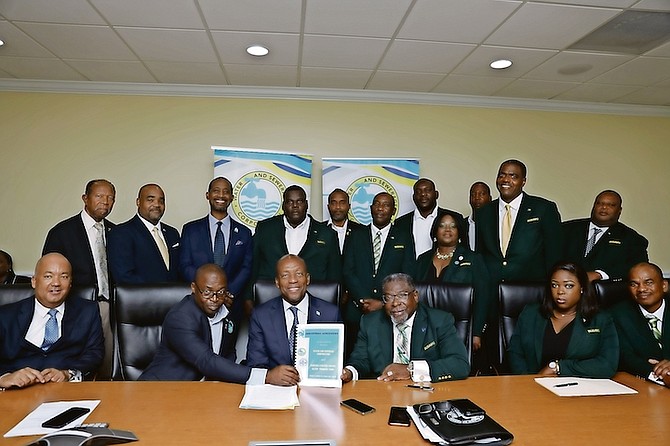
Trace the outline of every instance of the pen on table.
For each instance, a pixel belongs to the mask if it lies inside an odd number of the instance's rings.
[[[555,385],[552,387],[559,388],[573,386],[579,385],[578,384],[578,382],[567,382],[569,383],[564,383]]]
[[[428,386],[412,384],[409,384],[405,387],[411,388],[424,390],[429,391],[433,391],[434,389],[432,386]]]

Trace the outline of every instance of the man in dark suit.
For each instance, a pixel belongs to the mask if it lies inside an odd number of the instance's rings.
[[[564,247],[563,254],[564,258],[579,264],[587,270],[590,280],[608,279],[621,280],[626,277],[630,268],[637,263],[648,261],[647,247],[649,241],[634,230],[619,222],[622,209],[622,198],[615,190],[605,190],[598,194],[592,207],[590,219],[577,219],[562,223]]]
[[[413,189],[413,199],[416,209],[396,219],[393,225],[399,230],[408,233],[412,243],[411,248],[416,258],[433,247],[433,241],[430,235],[430,231],[434,220],[439,215],[448,210],[437,206],[437,201],[439,194],[433,181],[427,178],[421,178],[415,182]],[[448,211],[457,216],[460,222],[465,220],[462,215],[454,211]],[[461,235],[467,239],[467,234]]]
[[[491,202],[492,199],[490,187],[485,182],[477,181],[471,185],[469,192],[469,203],[471,210],[471,214],[467,217],[468,233],[468,241],[471,250],[476,251],[476,233],[475,214],[476,210]]]
[[[105,344],[105,358],[97,376],[100,380],[111,377],[111,362],[113,347],[113,340],[110,321],[109,304],[112,280],[108,263],[107,243],[109,234],[116,226],[105,218],[111,213],[115,200],[115,186],[107,180],[97,179],[88,182],[83,195],[84,209],[81,213],[60,222],[47,233],[42,254],[57,252],[63,254],[72,266],[74,285],[93,286],[97,287],[100,314],[103,328]]]
[[[117,226],[114,231],[110,233],[108,246],[110,265],[115,282],[121,284],[133,284],[174,282],[178,281],[179,235],[177,230],[161,221],[166,207],[164,191],[158,184],[146,184],[140,188],[136,199],[137,213],[133,218]]]
[[[561,222],[560,215],[556,204],[544,198],[528,195],[522,191],[526,181],[526,166],[518,160],[507,160],[501,164],[496,181],[496,185],[501,197],[476,211],[477,230],[476,243],[477,251],[483,255],[492,279],[496,283],[507,281],[544,281],[551,267],[559,260],[562,251]]]
[[[419,304],[419,296],[411,276],[401,273],[386,276],[383,281],[383,291],[384,311],[373,312],[362,317],[357,341],[354,349],[341,376],[344,383],[354,379],[375,377],[380,380],[387,381],[411,379],[418,382],[463,379],[468,376],[470,368],[465,346],[456,333],[453,316],[447,312]]]
[[[277,261],[286,254],[296,254],[304,260],[311,275],[312,280],[319,281],[339,282],[341,280],[342,266],[336,234],[324,224],[317,221],[307,214],[308,204],[305,191],[300,186],[292,185],[284,190],[282,207],[284,215],[280,215],[258,222],[254,236],[253,253],[253,265],[250,286],[259,279],[274,280]],[[246,309],[250,312],[254,302],[248,300]],[[247,297],[251,300],[251,293],[247,292]]]
[[[340,312],[336,305],[324,301],[307,293],[307,287],[311,281],[305,262],[299,257],[288,253],[277,262],[275,282],[281,295],[255,308],[251,316],[249,331],[249,339],[247,349],[247,364],[253,367],[271,368],[283,364],[294,365],[294,354],[290,339],[293,335],[294,326],[300,323],[330,323],[341,322]]]
[[[632,267],[628,276],[631,299],[621,302],[610,309],[611,314],[618,332],[620,348],[620,357],[619,368],[625,371],[661,384],[670,374],[670,307],[667,296],[668,284],[663,278],[661,269],[655,264],[643,262]]]
[[[339,243],[340,253],[344,253],[344,248],[345,242],[352,231],[356,229],[364,226],[357,222],[348,219],[348,214],[351,208],[349,195],[342,189],[336,188],[328,196],[327,208],[329,213],[330,218],[323,223],[330,227],[337,233]]]
[[[231,309],[231,318],[235,321],[239,321],[242,316],[243,293],[251,275],[253,248],[251,231],[247,227],[231,218],[227,210],[233,199],[232,186],[229,180],[223,177],[217,177],[210,182],[205,196],[210,206],[210,213],[203,218],[187,223],[183,226],[180,250],[180,271],[183,278],[190,282],[194,281],[197,268],[206,263],[216,263],[223,268],[229,278],[228,289],[236,298]]]
[[[296,385],[299,379],[298,374],[292,366],[281,365],[270,370],[256,369],[236,363],[235,342],[232,334],[234,327],[227,317],[233,298],[227,289],[227,279],[224,271],[217,264],[204,264],[196,270],[195,281],[191,283],[192,294],[187,296],[170,310],[164,319],[161,343],[158,352],[139,380],[196,381],[204,379],[253,384]]]
[[[103,335],[98,306],[93,302],[75,297],[67,299],[72,283],[72,266],[62,254],[51,253],[42,257],[37,263],[32,281],[35,295],[1,308],[0,315],[0,388],[24,387],[39,383],[73,381],[81,381],[82,377],[94,372],[102,362],[104,351]]]

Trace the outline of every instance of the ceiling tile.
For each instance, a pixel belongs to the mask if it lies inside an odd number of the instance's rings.
[[[190,84],[219,85],[227,83],[220,66],[216,63],[205,63],[191,62],[187,63],[179,62],[152,61],[146,63],[148,69],[158,78],[160,82],[167,83]]]
[[[513,82],[496,92],[495,96],[522,98],[545,99],[552,98],[580,84],[577,83],[560,82],[552,81],[554,82],[536,80],[520,79]]]
[[[412,73],[385,71],[377,71],[367,86],[368,89],[379,90],[398,91],[429,92],[442,80],[443,76],[435,74],[421,73]]]
[[[104,21],[95,10],[85,0],[2,0],[0,3],[0,14],[11,20],[20,21],[47,22],[56,23],[105,25]]]
[[[299,34],[256,33],[213,31],[212,37],[222,59],[223,63],[273,65],[297,65],[299,53]],[[271,50],[267,56],[260,57],[252,56],[246,53],[246,48],[253,44],[260,44]]]
[[[526,3],[508,20],[486,40],[486,44],[524,47],[531,46],[536,48],[559,49],[565,48],[618,14],[622,10],[530,3]]]
[[[670,57],[670,42],[668,42],[644,54],[645,56],[662,57]]]
[[[392,37],[411,4],[411,0],[340,0],[336,1],[328,0],[307,0],[305,20],[305,33],[312,34],[324,34],[375,37]]]
[[[112,25],[150,27],[183,28],[203,28],[203,23],[193,0],[171,0],[167,2],[163,0],[91,0],[91,2]]]
[[[304,39],[302,65],[314,67],[348,68],[361,69],[371,69],[376,67],[389,41],[381,39],[346,37],[322,36],[305,35]]]
[[[232,84],[241,85],[297,87],[297,68],[290,66],[286,67],[282,66],[264,66],[262,70],[258,70],[258,66],[254,65],[225,65],[226,72],[229,79]]]
[[[218,63],[215,52],[205,31],[197,30],[176,30],[133,28],[120,28],[116,29],[128,44],[143,60],[154,61],[193,62]]]
[[[55,56],[42,46],[37,43],[22,31],[9,22],[5,21],[0,21],[0,36],[5,43],[0,49],[0,56],[40,57],[52,58]]]
[[[555,3],[575,5],[592,6],[596,6],[616,8],[623,8],[630,7],[640,0],[541,0],[545,3]]]
[[[627,95],[621,97],[612,102],[639,104],[642,105],[657,105],[666,106],[670,105],[670,87],[668,88],[647,88],[641,89]]]
[[[362,89],[364,88],[368,80],[373,72],[366,70],[358,70],[336,69],[323,68],[303,67],[301,71],[301,80],[300,87],[323,88]]]
[[[480,43],[508,17],[522,3],[518,1],[472,0],[451,0],[447,3],[443,0],[418,0],[397,36],[397,38],[465,43]]]
[[[593,79],[597,83],[604,83],[630,85],[647,86],[664,80],[670,78],[670,59],[644,57],[639,57]]]
[[[622,96],[630,93],[639,89],[639,87],[618,85],[598,84],[589,83],[580,85],[572,89],[566,91],[554,97],[554,99],[571,101],[592,102],[610,102]]]
[[[132,61],[104,61],[82,60],[66,60],[66,62],[92,81],[111,82],[158,82],[140,62]]]
[[[471,52],[477,47],[471,44],[451,44],[447,43],[395,40],[387,52],[379,68],[382,70],[433,73],[438,73],[447,74]]]
[[[546,80],[571,81],[586,81],[614,68],[634,58],[636,56],[628,55],[600,54],[589,53],[569,52],[565,51],[556,55],[536,68],[525,74],[523,78]]]
[[[450,74],[441,83],[431,91],[435,93],[443,93],[467,95],[481,95],[490,96],[514,80],[509,78],[482,76],[467,76]]]
[[[452,73],[457,74],[497,77],[520,77],[532,69],[554,56],[558,52],[550,50],[532,49],[486,46],[482,46],[473,51]],[[491,62],[500,59],[508,59],[514,62],[510,68],[502,70],[495,70],[489,67]]]
[[[299,33],[301,26],[302,0],[242,0],[198,0],[208,26],[211,30],[233,30],[255,32],[272,32]]]
[[[60,58],[101,60],[101,59],[124,60],[133,60],[137,59],[119,37],[109,27],[89,25],[74,25],[16,22],[17,26]]]
[[[81,81],[86,80],[82,75],[78,73],[59,59],[33,58],[7,57],[0,57],[0,69],[1,69],[18,78],[23,79],[67,80]]]
[[[665,11],[670,11],[670,2],[667,0],[642,0],[635,4],[635,5],[632,9],[652,10]]]
[[[0,78],[13,78],[13,76],[3,70],[0,70]]]

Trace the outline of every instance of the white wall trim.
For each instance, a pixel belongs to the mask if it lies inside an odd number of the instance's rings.
[[[0,79],[0,91],[88,94],[134,95],[244,98],[341,101],[350,102],[370,102],[404,104],[457,106],[472,107],[587,113],[617,115],[670,117],[670,106],[654,106],[528,99],[521,99],[430,93],[400,92],[365,90],[325,89],[286,87],[259,87],[180,84],[116,83],[109,82]]]

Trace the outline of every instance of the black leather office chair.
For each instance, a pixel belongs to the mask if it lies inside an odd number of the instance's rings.
[[[136,380],[151,362],[160,344],[163,321],[169,310],[191,292],[189,284],[174,284],[148,285],[131,285],[117,286],[114,308],[115,318],[114,328],[115,337],[113,375],[113,380]]]
[[[325,301],[338,305],[341,291],[339,283],[333,282],[315,282],[310,283],[307,288],[308,293]],[[256,305],[260,305],[280,295],[280,291],[276,286],[274,280],[259,280],[254,284],[253,291],[254,300]]]
[[[601,309],[607,309],[619,302],[626,300],[630,298],[630,292],[628,288],[628,281],[626,280],[613,281],[609,280],[597,280],[592,282],[596,296],[598,300],[598,303]]]
[[[473,318],[472,311],[474,295],[474,291],[472,285],[450,283],[436,284],[417,283],[416,288],[419,293],[419,301],[431,307],[447,311],[452,314],[455,320],[455,327],[459,338],[463,341],[467,351],[469,362],[472,363],[472,344],[471,346]]]
[[[30,283],[23,283],[22,284],[0,285],[0,305],[4,305],[16,302],[34,294],[34,291]],[[95,287],[87,286],[75,286],[70,291],[68,298],[74,296],[83,298],[89,300],[95,300],[97,295]]]
[[[505,370],[503,360],[519,316],[524,307],[530,303],[541,302],[543,298],[545,290],[545,283],[501,283],[499,286],[499,320],[498,335],[499,357],[500,362]]]

